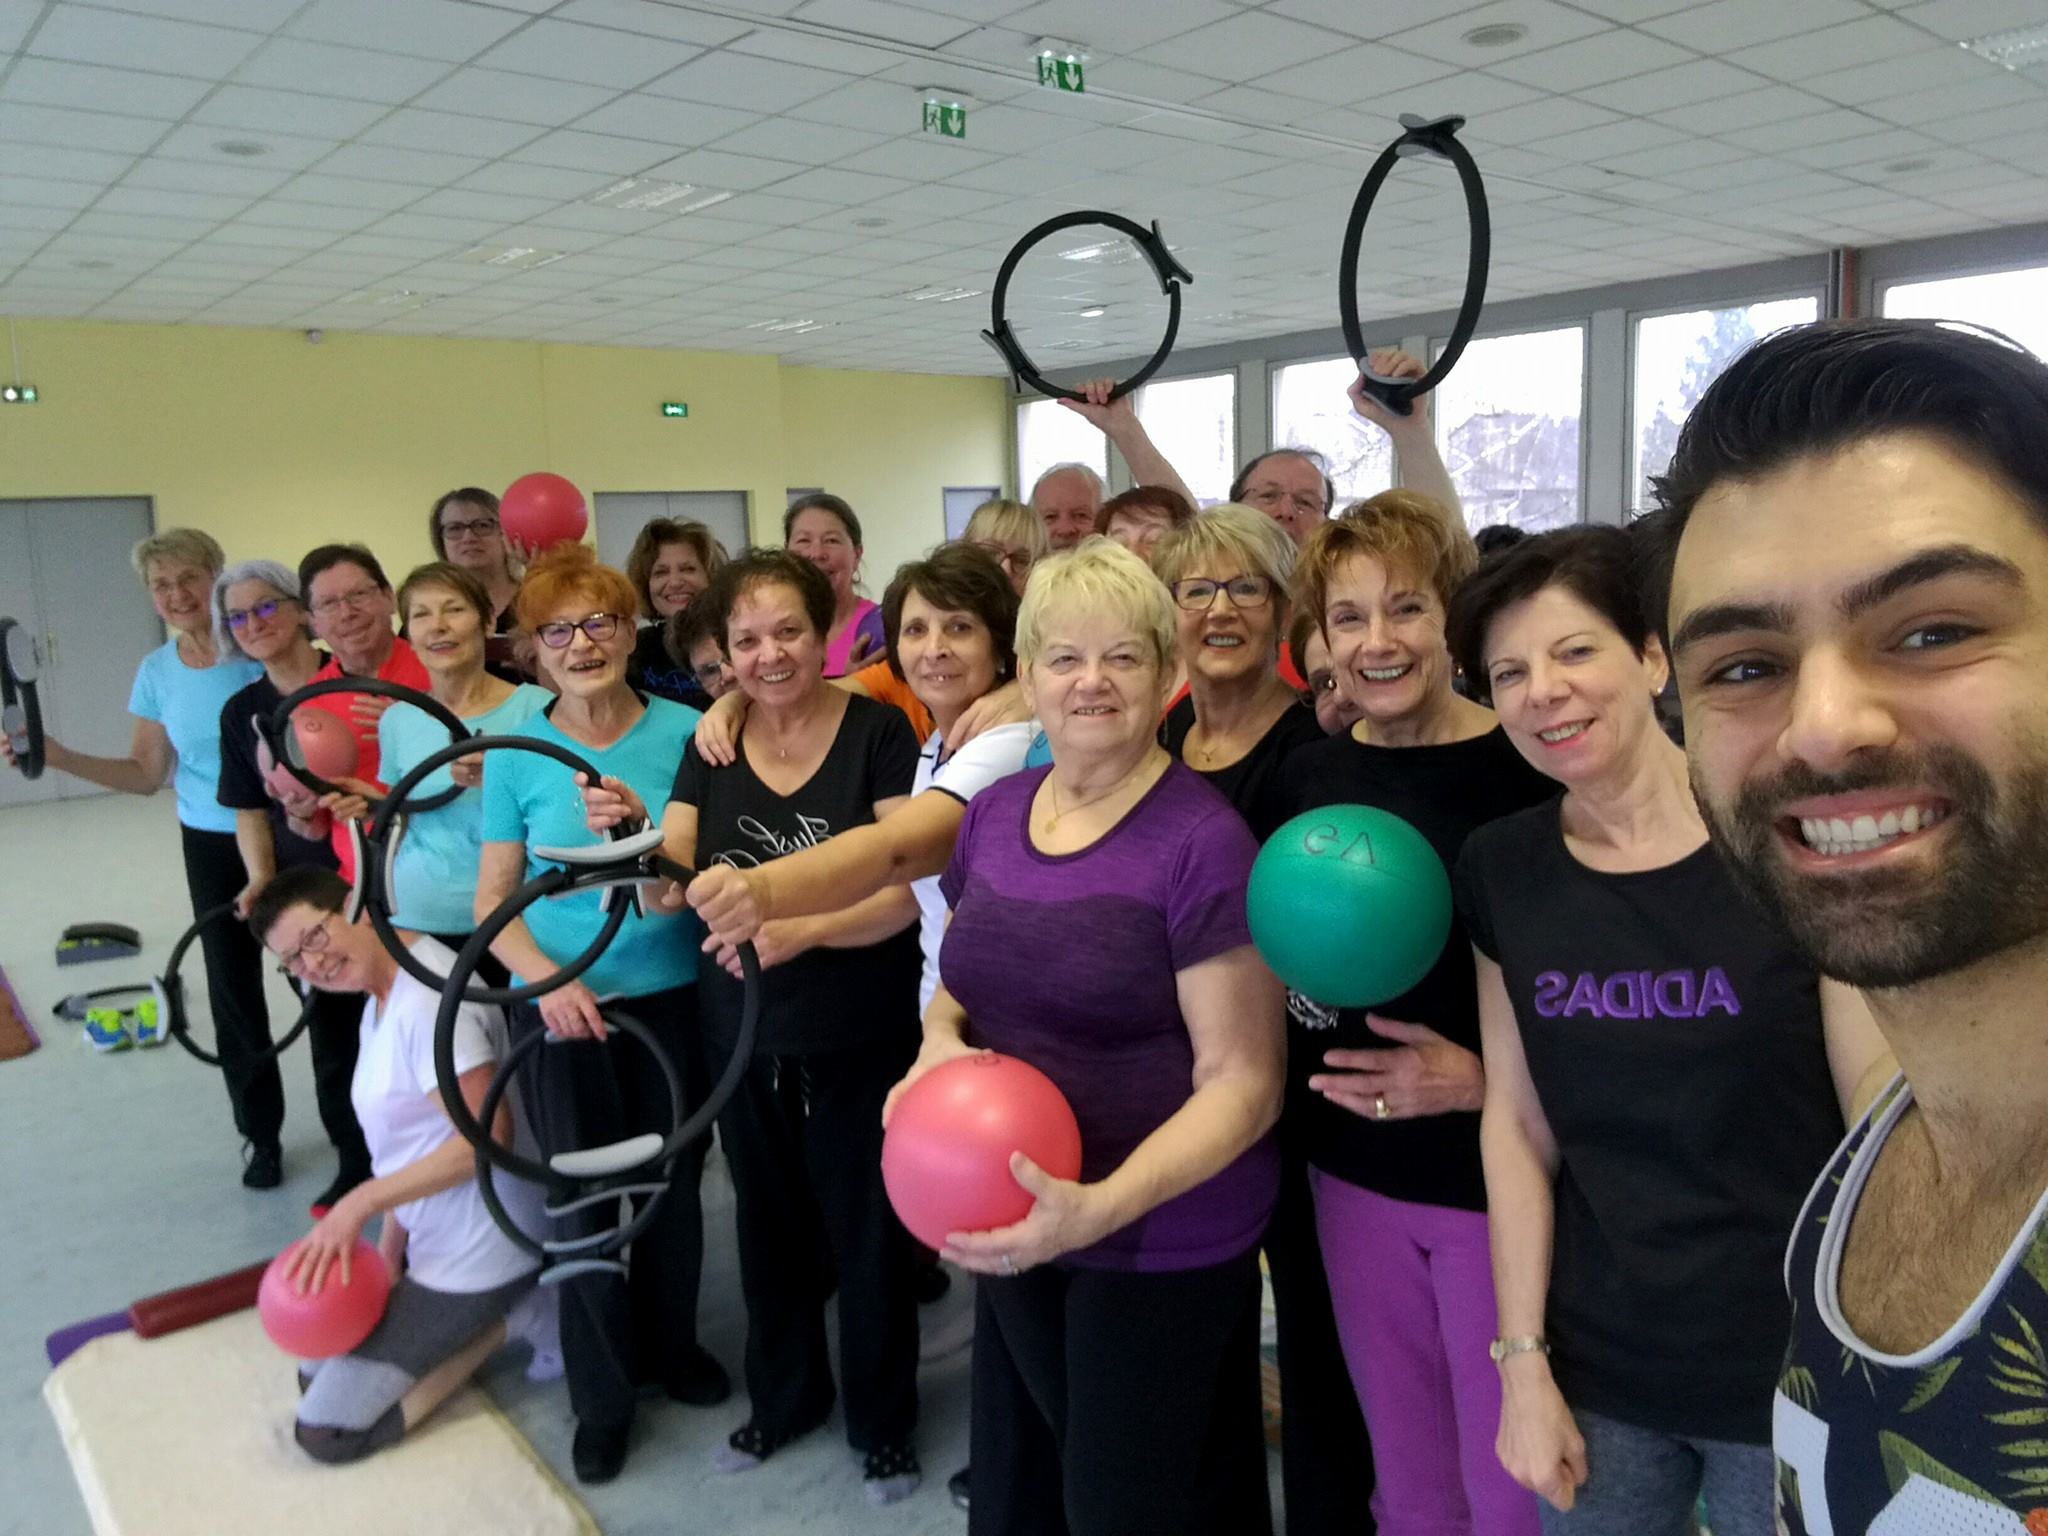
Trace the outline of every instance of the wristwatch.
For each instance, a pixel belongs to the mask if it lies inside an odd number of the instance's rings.
[[[1520,1336],[1496,1338],[1489,1346],[1490,1357],[1498,1365],[1513,1356],[1532,1352],[1546,1355],[1550,1354],[1550,1346],[1545,1338],[1539,1335]]]

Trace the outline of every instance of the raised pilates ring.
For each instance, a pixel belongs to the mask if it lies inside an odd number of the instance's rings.
[[[11,617],[0,617],[0,730],[12,743],[18,770],[26,780],[38,779],[45,769],[47,745],[37,682],[40,666],[39,650],[28,630]]]
[[[1058,231],[1081,226],[1106,226],[1130,237],[1150,262],[1168,301],[1168,316],[1164,335],[1154,354],[1128,378],[1116,384],[1107,398],[1114,400],[1130,394],[1156,373],[1171,353],[1177,337],[1181,311],[1180,287],[1193,281],[1192,275],[1170,254],[1156,221],[1148,228],[1118,214],[1102,211],[1080,211],[1051,218],[1028,232],[1007,254],[998,270],[992,293],[992,329],[979,333],[1003,358],[1018,390],[1027,387],[1048,397],[1078,401],[1085,398],[1080,392],[1050,383],[1039,371],[1010,326],[1005,313],[1009,285],[1023,256],[1041,241]]]
[[[154,994],[166,1033],[193,1057],[210,1066],[225,1066],[221,1053],[206,1050],[192,1038],[180,971],[183,960],[195,941],[210,924],[223,920],[236,920],[235,903],[227,902],[201,913],[175,943],[163,973],[144,988],[133,989]],[[307,983],[299,1016],[292,1028],[266,1048],[250,1054],[236,1065],[261,1065],[275,1060],[310,1026],[318,993]]]
[[[602,843],[586,853],[579,848],[572,868],[566,856],[519,888],[532,893],[519,910],[539,899],[600,887],[609,888],[605,920],[585,950],[549,976],[517,986],[493,987],[473,984],[474,963],[464,972],[461,986],[428,968],[402,941],[391,917],[391,878],[408,814],[407,797],[435,770],[462,757],[498,750],[524,751],[551,758],[596,785],[600,771],[571,750],[536,736],[463,736],[428,755],[398,779],[368,817],[348,823],[355,854],[356,881],[343,914],[351,921],[364,914],[400,967],[435,991],[458,995],[458,1000],[503,1006],[530,1001],[584,974],[614,939],[635,905],[634,884],[649,877],[638,863],[604,856]],[[621,825],[607,833],[607,843],[626,843],[631,831]],[[533,849],[536,858],[548,859],[550,850]]]
[[[1405,113],[1399,118],[1405,132],[1382,151],[1367,173],[1354,202],[1345,231],[1339,265],[1339,314],[1347,350],[1358,366],[1363,388],[1396,414],[1411,414],[1413,399],[1434,389],[1449,374],[1476,330],[1484,300],[1490,261],[1490,216],[1483,181],[1474,160],[1456,136],[1466,119],[1454,115],[1431,120]],[[1368,351],[1358,310],[1357,281],[1363,232],[1374,203],[1397,159],[1433,154],[1448,159],[1455,168],[1463,188],[1469,227],[1468,268],[1464,295],[1448,341],[1432,367],[1420,379],[1396,378],[1372,373],[1366,366]]]
[[[365,694],[410,704],[426,713],[449,730],[452,741],[460,742],[469,738],[469,728],[449,708],[425,692],[380,678],[345,676],[310,683],[282,699],[267,718],[258,717],[258,730],[276,762],[316,795],[341,794],[348,792],[313,773],[309,768],[294,760],[289,750],[292,740],[291,717],[300,706],[316,698],[338,694]],[[384,804],[396,804],[407,814],[418,814],[446,807],[463,792],[463,785],[455,785],[409,804],[399,795],[388,796]]]

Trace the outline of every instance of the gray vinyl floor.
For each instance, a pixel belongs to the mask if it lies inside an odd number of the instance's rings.
[[[113,796],[0,812],[0,962],[46,1044],[27,1058],[0,1064],[0,1441],[0,1532],[7,1536],[86,1536],[90,1524],[39,1390],[47,1371],[42,1342],[56,1327],[123,1307],[136,1297],[240,1267],[275,1252],[307,1229],[307,1203],[334,1172],[313,1108],[306,1052],[298,1046],[287,1057],[286,1187],[260,1195],[240,1188],[238,1144],[218,1076],[174,1047],[99,1057],[80,1047],[76,1027],[52,1023],[47,1010],[71,989],[147,978],[189,920],[169,794],[145,802]],[[619,1482],[581,1494],[609,1536],[684,1533],[888,1532],[893,1536],[959,1536],[966,1521],[944,1495],[944,1478],[965,1460],[968,1353],[958,1348],[924,1367],[921,1447],[927,1482],[915,1496],[888,1511],[869,1508],[837,1422],[748,1475],[724,1476],[710,1469],[711,1452],[746,1414],[741,1399],[710,1411],[648,1404],[631,1461]],[[700,1321],[702,1336],[737,1377],[743,1330],[732,1252],[730,1186],[716,1164],[705,1181],[709,1256]],[[565,1481],[570,1481],[566,1399],[559,1386],[533,1386],[522,1378],[523,1352],[501,1356],[485,1373],[486,1386]],[[63,926],[90,919],[129,922],[145,935],[143,958],[58,970],[52,949]],[[928,1343],[964,1336],[972,1292],[957,1280],[949,1298],[924,1312]],[[224,1526],[219,1536],[274,1536]],[[272,1016],[290,1018],[280,987]]]

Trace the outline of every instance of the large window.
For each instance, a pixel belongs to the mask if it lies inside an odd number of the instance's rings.
[[[1886,317],[1936,318],[1971,322],[1997,329],[2040,356],[2048,356],[2048,267],[2037,267],[1891,285],[1882,294],[1882,311]]]
[[[1491,524],[1509,524],[1533,533],[1569,525],[1581,518],[1581,421],[1584,397],[1585,329],[1577,325],[1473,341],[1435,396],[1435,423],[1439,446],[1460,495],[1468,525],[1475,530]]]
[[[1711,382],[1751,342],[1781,328],[1817,319],[1818,297],[1809,295],[1736,306],[1643,317],[1636,323],[1634,352],[1632,493],[1639,508],[1648,505],[1648,481],[1667,467],[1683,422]]]
[[[1139,389],[1134,410],[1153,443],[1181,476],[1203,507],[1225,501],[1236,469],[1235,372],[1149,383]]]
[[[1107,478],[1107,442],[1103,435],[1084,419],[1054,399],[1022,401],[1017,408],[1018,484],[1020,497],[1028,499],[1035,483],[1048,469],[1059,463],[1082,463]]]
[[[1358,375],[1354,361],[1343,357],[1278,366],[1272,372],[1272,440],[1275,446],[1315,451],[1324,459],[1336,488],[1338,507],[1384,490],[1393,484],[1395,467],[1390,443],[1383,431],[1357,417],[1345,392]]]

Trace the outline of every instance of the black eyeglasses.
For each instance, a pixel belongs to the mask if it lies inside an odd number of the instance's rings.
[[[230,630],[242,630],[251,620],[267,622],[274,618],[282,605],[293,600],[286,598],[275,598],[260,602],[247,609],[229,609],[224,615]]]
[[[568,647],[579,629],[595,643],[612,639],[618,631],[620,620],[616,614],[596,613],[581,621],[552,621],[536,626],[536,636],[548,649],[559,650]]]
[[[470,535],[482,535],[496,532],[500,526],[499,520],[491,518],[484,518],[468,521],[445,522],[441,528],[444,538],[451,538]]]
[[[1206,611],[1213,607],[1219,592],[1227,595],[1233,607],[1241,610],[1266,606],[1272,594],[1272,583],[1267,577],[1256,575],[1243,575],[1224,582],[1205,577],[1184,578],[1172,584],[1171,590],[1178,607],[1191,612]]]

